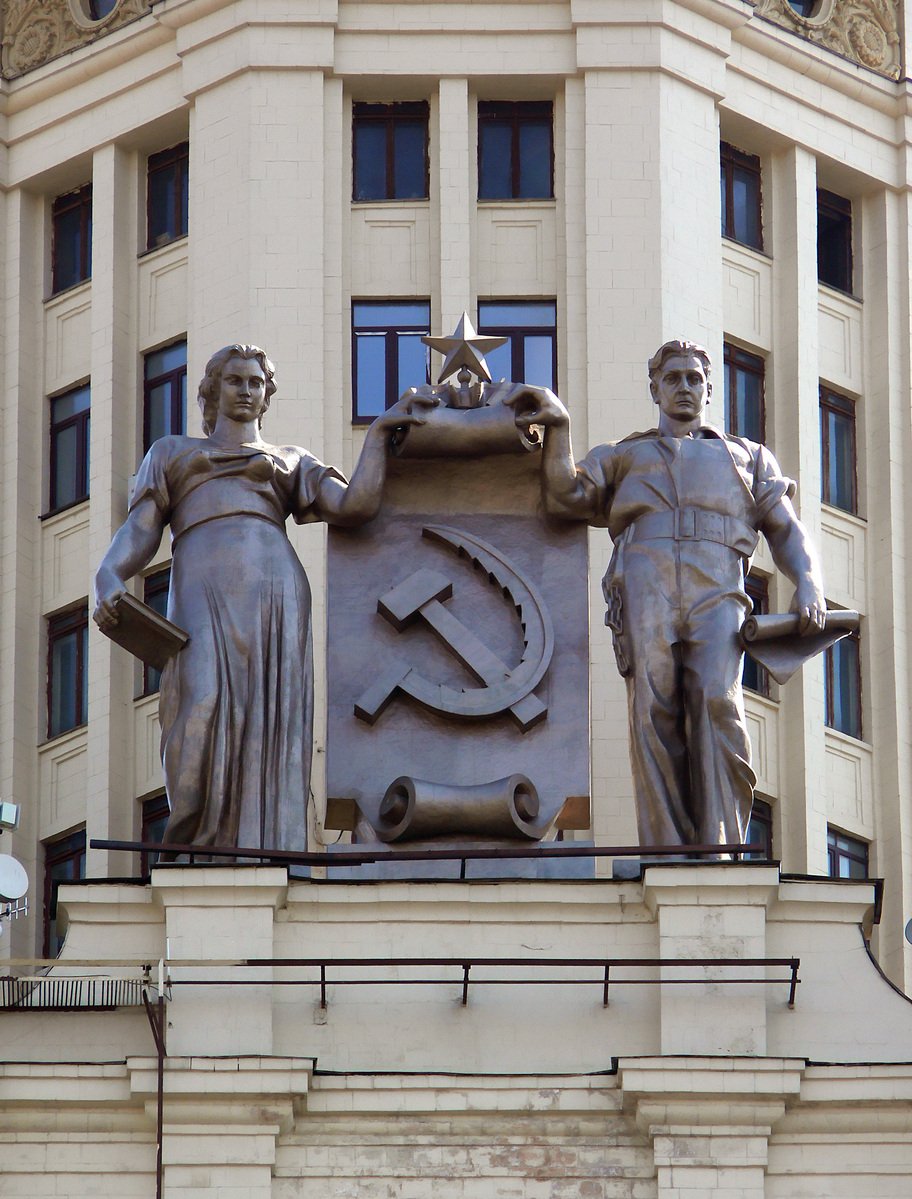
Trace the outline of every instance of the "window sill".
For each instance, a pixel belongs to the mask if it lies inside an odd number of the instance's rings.
[[[138,260],[145,260],[157,255],[171,250],[179,244],[188,242],[188,234],[183,234],[169,241],[156,246],[139,251],[137,255]]]
[[[408,199],[408,198],[375,199],[357,200],[353,198],[350,203],[353,209],[401,207],[415,207],[420,206],[425,207],[429,206],[430,201],[429,197]]]
[[[821,514],[823,519],[829,518],[837,527],[839,523],[844,522],[863,531],[867,529],[867,521],[864,517],[821,500]]]
[[[91,289],[91,277],[85,279],[73,284],[68,287],[52,293],[45,297],[43,302],[46,308],[55,304],[55,303],[70,299],[82,288],[88,293]]]
[[[477,202],[479,207],[489,208],[501,205],[508,208],[514,208],[518,206],[528,206],[546,208],[555,208],[557,202],[556,197],[523,198],[519,197],[483,198],[478,197]]]
[[[863,305],[863,301],[861,297],[828,283],[818,279],[818,290],[825,294],[828,294],[842,302],[848,302],[856,306],[861,309]]]
[[[73,513],[76,508],[83,507],[88,509],[90,497],[86,496],[61,507],[56,508],[40,514],[37,519],[41,522],[48,522],[53,520],[58,517]]]
[[[772,255],[764,250],[722,235],[721,239],[724,246],[729,246],[739,251],[756,257],[765,262],[769,263],[773,261]]]
[[[830,726],[825,725],[825,740],[834,742],[838,746],[843,746],[857,753],[861,752],[866,755],[873,754],[873,747],[870,742],[852,735]]]
[[[40,754],[65,747],[70,743],[85,739],[87,734],[87,723],[79,725],[48,737],[37,745]]]

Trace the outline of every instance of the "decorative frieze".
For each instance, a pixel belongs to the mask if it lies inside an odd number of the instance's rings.
[[[0,66],[4,78],[14,78],[30,71],[63,54],[90,43],[148,12],[152,6],[150,0],[2,0],[3,33]]]
[[[901,55],[899,31],[899,6],[896,0],[820,0],[805,17],[787,0],[758,0],[756,14],[854,62],[891,78],[898,78],[901,71]]]

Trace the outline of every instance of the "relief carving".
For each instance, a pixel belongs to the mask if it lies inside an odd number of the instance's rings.
[[[3,77],[9,79],[24,74],[63,54],[88,44],[149,12],[151,7],[150,0],[118,0],[96,3],[91,0],[2,0],[3,33],[0,66]]]
[[[758,15],[850,60],[890,78],[898,78],[901,71],[901,57],[898,21],[898,6],[895,0],[821,0],[809,17],[803,17],[785,0],[759,0],[755,10]]]

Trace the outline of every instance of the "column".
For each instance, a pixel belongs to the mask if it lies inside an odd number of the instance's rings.
[[[271,979],[270,967],[238,968],[196,965],[200,961],[236,961],[274,956],[274,911],[285,902],[288,875],[284,868],[260,866],[237,870],[234,866],[214,867],[201,871],[156,867],[153,876],[153,900],[163,906],[165,914],[166,957],[172,962],[172,975],[177,983],[181,977],[236,980],[240,985],[201,987],[177,985],[168,1012],[167,1048],[170,1055],[270,1054],[273,1050],[272,987],[252,985],[247,979]]]
[[[644,883],[644,902],[657,918],[659,934],[659,957],[668,959],[717,958],[733,959],[766,957],[766,930],[767,908],[778,892],[778,868],[737,866],[647,867]],[[770,987],[764,983],[766,967],[694,966],[683,971],[681,967],[661,966],[661,977],[672,983],[683,976],[706,979],[705,984],[661,986],[661,1050],[666,1055],[699,1054],[764,1054],[766,1050],[767,1007]],[[736,969],[741,977],[758,978],[757,984],[726,985],[724,981]]]
[[[710,1195],[717,1199],[764,1199],[769,1137],[773,1127],[784,1114],[787,1101],[799,1093],[803,1062],[789,1059],[684,1057],[670,1061],[666,1058],[621,1059],[618,1071],[625,1100],[635,1105],[637,1124],[653,1143],[658,1199],[690,1199]]]
[[[876,933],[877,958],[889,976],[908,990],[912,979],[912,964],[904,937],[912,863],[908,801],[912,791],[912,732],[909,721],[912,660],[909,614],[910,593],[909,564],[912,559],[912,527],[907,516],[912,509],[909,474],[912,457],[912,409],[910,405],[910,225],[912,204],[908,190],[901,193],[885,191],[864,199],[859,205],[862,217],[861,238],[864,256],[864,323],[866,338],[864,397],[859,407],[858,454],[864,460],[858,475],[867,497],[862,510],[870,522],[866,541],[869,618],[862,627],[862,652],[865,662],[870,725],[876,731],[873,787],[877,833],[873,872],[891,878],[885,891],[883,916]]]
[[[8,749],[0,758],[0,797],[21,806],[21,824],[18,833],[4,833],[0,851],[14,854],[29,872],[31,909],[39,911],[42,880],[38,850],[39,820],[35,745],[43,738],[42,717],[44,693],[40,684],[43,649],[40,639],[41,622],[34,608],[40,580],[41,529],[34,515],[40,509],[47,454],[44,430],[43,366],[34,349],[42,345],[41,278],[33,263],[43,260],[43,207],[40,198],[16,187],[0,199],[0,218],[3,222],[2,275],[4,285],[3,354],[5,381],[2,396],[4,436],[0,445],[0,496],[4,520],[0,524],[0,714],[0,741]],[[35,944],[26,941],[28,921],[13,921],[4,944],[10,956],[32,956]]]
[[[291,1128],[294,1116],[293,1103],[307,1094],[313,1066],[312,1059],[277,1057],[215,1056],[169,1057],[164,1065],[163,1160],[164,1199],[238,1199],[272,1199],[277,1136]],[[153,1058],[129,1058],[131,1093],[145,1100],[146,1116],[155,1122],[157,1114],[157,1061]]]
[[[785,473],[803,480],[794,504],[816,547],[821,545],[818,353],[819,328],[816,241],[816,163],[812,155],[797,145],[771,158],[773,258],[773,344],[776,348],[768,377],[772,396],[771,415],[778,456]],[[782,728],[790,730],[784,748],[781,826],[781,851],[784,870],[826,874],[826,825],[823,657],[812,659],[781,692]],[[792,597],[789,582],[780,576],[778,601],[779,610],[787,610]]]
[[[474,297],[471,290],[475,194],[473,188],[475,172],[472,165],[468,83],[465,78],[444,78],[440,80],[438,99],[439,140],[439,190],[440,330],[445,336],[452,332],[464,310],[468,310],[474,321]],[[432,302],[432,324],[436,307]]]
[[[92,626],[94,571],[109,547],[113,534],[126,517],[129,482],[137,458],[138,390],[132,279],[136,252],[136,157],[110,143],[96,151],[93,162],[92,301],[89,558],[86,581],[90,618],[88,666],[90,680],[87,742],[86,801],[87,843],[93,836],[132,840],[136,826],[131,752],[123,752],[133,741],[134,659]],[[133,863],[125,853],[88,850],[88,875],[130,874]]]

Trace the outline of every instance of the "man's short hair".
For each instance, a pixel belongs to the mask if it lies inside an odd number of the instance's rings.
[[[662,369],[666,360],[673,356],[694,356],[700,359],[703,365],[705,374],[708,380],[711,374],[711,360],[707,350],[702,346],[696,343],[681,339],[675,339],[662,344],[648,363],[649,382],[653,382]]]

